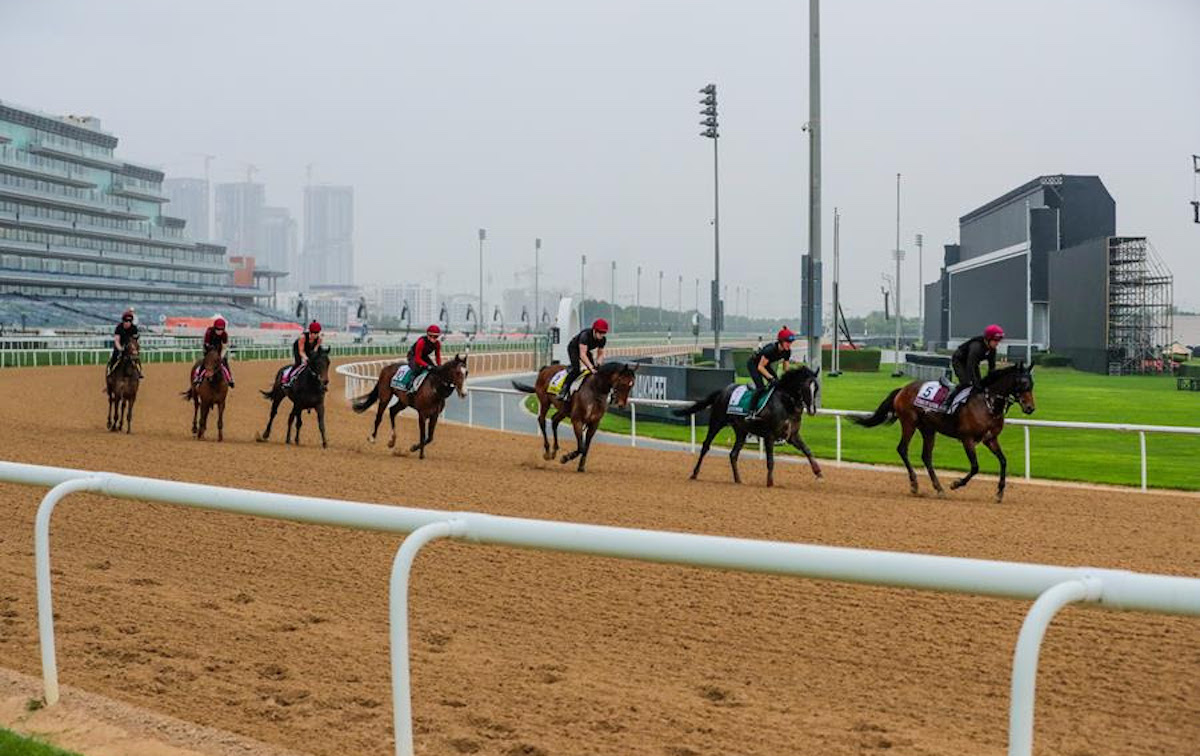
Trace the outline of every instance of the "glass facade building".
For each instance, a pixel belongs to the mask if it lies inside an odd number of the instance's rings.
[[[269,295],[235,287],[225,247],[193,239],[185,219],[169,214],[162,171],[114,156],[118,138],[101,129],[96,119],[70,116],[55,117],[0,101],[0,296],[47,302],[112,301],[131,303],[227,304],[239,300],[250,304]]]

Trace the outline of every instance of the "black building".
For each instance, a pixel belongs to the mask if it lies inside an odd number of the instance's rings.
[[[1163,351],[1171,342],[1172,278],[1144,237],[1116,237],[1115,202],[1097,176],[1041,175],[961,217],[959,243],[946,245],[944,263],[939,280],[926,286],[925,343],[935,347],[952,347],[977,334],[989,323],[1000,323],[1006,331],[1008,348],[1015,358],[1023,355],[1031,339],[1035,351],[1050,351],[1070,357],[1078,369],[1117,374],[1161,371]],[[1027,324],[1029,308],[1032,312],[1032,335]]]

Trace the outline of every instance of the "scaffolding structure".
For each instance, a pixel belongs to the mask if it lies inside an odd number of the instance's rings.
[[[1110,237],[1108,245],[1108,300],[1107,339],[1108,371],[1110,375],[1122,375],[1169,372],[1171,365],[1165,354],[1172,343],[1173,276],[1144,237]]]

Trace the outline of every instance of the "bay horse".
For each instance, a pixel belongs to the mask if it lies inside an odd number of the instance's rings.
[[[388,409],[391,428],[391,435],[387,447],[394,448],[396,441],[395,416],[406,407],[412,407],[418,414],[419,440],[409,450],[419,452],[419,458],[424,459],[424,448],[433,441],[435,428],[440,415],[444,409],[446,399],[456,391],[461,398],[466,396],[464,383],[468,373],[467,357],[456,354],[452,360],[429,370],[415,394],[391,387],[392,381],[402,363],[395,363],[385,366],[380,372],[376,386],[368,393],[354,400],[352,407],[356,413],[361,413],[378,402],[378,407],[372,431],[368,438],[368,443],[374,443],[384,410]]]
[[[815,372],[804,365],[785,372],[775,385],[775,389],[758,412],[751,417],[729,414],[729,403],[740,384],[731,384],[686,408],[673,411],[676,416],[687,417],[711,406],[708,430],[690,479],[695,480],[714,439],[721,429],[729,425],[735,433],[735,441],[729,453],[734,482],[741,483],[738,467],[738,459],[748,434],[752,433],[762,438],[766,458],[768,487],[773,487],[774,446],[777,439],[785,440],[805,455],[815,476],[821,479],[822,471],[810,449],[800,436],[800,431],[803,414],[815,415],[818,407],[819,385],[819,369]]]
[[[559,449],[557,427],[564,418],[570,418],[577,442],[577,448],[560,459],[563,464],[579,457],[577,472],[584,472],[592,440],[610,403],[622,408],[626,406],[633,386],[638,365],[619,362],[607,362],[600,365],[595,373],[587,374],[577,380],[582,382],[566,404],[558,395],[549,393],[549,384],[556,374],[566,367],[557,363],[540,368],[533,386],[515,381],[511,384],[519,391],[536,395],[539,402],[538,420],[544,444],[543,459],[553,460]],[[544,421],[550,408],[556,410],[551,422],[554,445],[551,451]]]
[[[853,422],[866,428],[900,420],[901,437],[897,450],[907,469],[912,494],[919,494],[917,477],[908,457],[908,447],[914,432],[920,431],[922,438],[922,460],[939,497],[946,495],[933,466],[933,448],[938,433],[960,440],[970,464],[970,472],[950,485],[952,490],[965,486],[979,472],[976,447],[981,442],[997,457],[1000,467],[999,484],[995,499],[997,503],[1002,502],[1006,484],[1007,461],[998,440],[1004,425],[1005,415],[1014,402],[1019,403],[1023,412],[1028,415],[1035,411],[1034,385],[1032,367],[1027,368],[1022,362],[990,373],[982,380],[981,387],[970,395],[956,413],[932,412],[917,407],[914,402],[924,381],[914,381],[891,392],[870,417],[854,417]]]
[[[269,440],[271,428],[280,404],[284,398],[291,399],[292,410],[288,418],[288,429],[285,443],[291,444],[293,421],[295,425],[295,443],[299,445],[303,410],[316,410],[323,448],[327,447],[324,400],[328,385],[330,361],[328,346],[320,346],[310,359],[306,368],[285,387],[282,376],[291,366],[286,366],[278,370],[271,390],[259,392],[272,403],[268,422],[265,431],[256,435],[256,441],[263,442]]]
[[[106,377],[106,391],[109,402],[107,425],[109,431],[118,432],[124,429],[127,434],[131,433],[133,410],[140,384],[137,362],[140,348],[137,336],[133,336],[124,347],[116,363]]]
[[[196,370],[201,370],[199,383],[193,382],[183,394],[184,399],[193,401],[194,409],[192,431],[197,440],[202,440],[206,431],[208,416],[213,406],[217,407],[217,420],[218,442],[223,441],[223,415],[229,388],[229,384],[224,371],[219,349],[207,349],[203,359],[195,363],[189,375],[190,380],[196,375]]]

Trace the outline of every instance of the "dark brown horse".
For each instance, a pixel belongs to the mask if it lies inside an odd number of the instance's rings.
[[[737,461],[748,434],[753,433],[763,439],[767,468],[767,487],[773,486],[774,448],[776,439],[786,440],[805,455],[815,476],[821,479],[822,471],[810,449],[799,435],[804,412],[813,415],[817,412],[819,390],[818,373],[803,366],[785,372],[775,385],[775,389],[760,410],[751,417],[730,414],[729,407],[734,392],[740,387],[734,383],[687,407],[673,412],[676,416],[686,417],[711,406],[708,431],[691,476],[692,481],[697,478],[703,460],[719,431],[728,424],[735,432],[735,441],[729,453],[734,482],[741,484]]]
[[[409,450],[419,452],[419,458],[424,459],[424,448],[433,441],[437,421],[445,406],[445,400],[457,390],[460,397],[466,397],[464,385],[468,373],[467,357],[456,354],[454,358],[443,365],[430,369],[415,393],[392,388],[392,381],[402,363],[396,363],[385,366],[380,372],[376,386],[368,393],[354,400],[352,406],[355,412],[362,413],[378,401],[378,408],[372,431],[368,438],[369,443],[374,443],[384,410],[388,409],[391,428],[391,435],[387,447],[394,448],[396,441],[395,416],[406,407],[413,407],[418,416],[419,440]]]
[[[559,423],[568,416],[571,420],[577,442],[577,449],[565,455],[559,460],[564,464],[579,457],[578,472],[584,472],[590,445],[609,404],[625,407],[634,384],[637,366],[619,362],[607,362],[598,367],[597,372],[580,378],[581,383],[566,405],[558,395],[549,393],[549,385],[553,377],[565,366],[551,365],[540,368],[534,386],[513,381],[513,386],[519,391],[535,394],[539,402],[538,420],[544,444],[544,459],[553,460],[559,449],[557,430]],[[551,421],[554,444],[551,451],[545,425],[546,416],[551,406],[556,411]]]
[[[229,386],[223,367],[219,349],[209,349],[202,360],[195,363],[189,377],[196,375],[196,370],[201,370],[199,383],[193,383],[183,395],[185,399],[192,400],[194,407],[192,433],[199,440],[203,439],[206,429],[208,416],[213,406],[217,407],[218,415],[217,419],[218,441],[223,441],[223,417]]]
[[[136,400],[140,383],[138,370],[139,346],[138,338],[134,335],[124,347],[116,363],[106,377],[106,391],[109,402],[107,429],[114,432],[124,431],[131,434],[132,426],[133,406]]]
[[[871,427],[900,420],[901,437],[897,450],[907,469],[912,493],[919,494],[917,477],[908,457],[908,446],[915,431],[922,433],[922,459],[938,496],[945,495],[933,466],[933,448],[938,433],[960,440],[970,463],[968,475],[951,483],[951,489],[957,489],[967,484],[979,471],[976,446],[982,442],[997,458],[1001,466],[996,501],[1001,502],[1005,491],[1007,460],[997,440],[1004,426],[1005,415],[1015,401],[1026,415],[1035,412],[1034,383],[1031,369],[1019,364],[991,372],[956,413],[932,412],[917,407],[914,403],[923,381],[915,381],[893,391],[870,417],[852,419],[856,424]]]
[[[288,419],[288,429],[285,443],[292,443],[292,427],[295,423],[295,443],[299,445],[303,410],[316,410],[323,448],[327,446],[326,436],[324,398],[328,388],[330,360],[328,347],[322,346],[313,354],[307,366],[285,386],[282,378],[287,366],[278,371],[271,389],[259,393],[272,402],[268,423],[264,432],[256,435],[256,441],[267,442],[280,403],[286,398],[292,400],[292,410]]]

